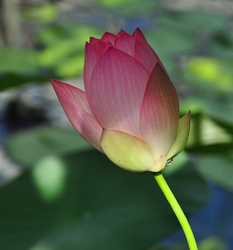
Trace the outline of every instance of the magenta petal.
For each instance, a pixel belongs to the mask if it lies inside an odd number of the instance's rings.
[[[126,33],[122,28],[121,31],[117,34],[117,38],[119,38],[122,34],[126,34]]]
[[[124,52],[133,57],[134,55],[135,38],[130,35],[126,33],[123,33],[120,37],[116,39],[115,44],[115,48],[116,48]]]
[[[143,34],[140,29],[137,28],[133,35],[135,38],[136,39],[135,44],[134,58],[138,60],[149,72],[153,72],[152,71],[156,63],[160,61],[158,57],[148,43],[145,38]]]
[[[148,43],[145,37],[139,28],[137,28],[134,33],[133,36],[134,36],[136,40],[135,44],[135,48],[134,57],[151,72],[157,62],[161,65],[165,72],[167,72],[166,71],[161,61],[158,56]]]
[[[94,38],[95,37],[90,37],[90,45],[93,46],[99,43],[100,39]]]
[[[98,43],[92,46],[92,47],[95,51],[98,56],[101,57],[104,53],[109,47],[110,46],[112,46],[111,43],[108,42],[108,43],[103,42],[99,41]]]
[[[145,47],[150,47],[150,46],[147,41],[141,30],[138,28],[137,28],[133,34],[132,36]]]
[[[88,91],[89,85],[93,70],[95,66],[99,59],[104,53],[111,45],[112,44],[108,42],[108,43],[101,42],[98,40],[93,38],[91,39],[92,43],[93,44],[86,43],[85,50],[85,55],[84,70],[84,74],[83,79],[84,77],[84,82],[85,90]]]
[[[72,86],[53,79],[51,79],[53,86],[61,104],[67,116],[71,123],[74,127],[80,134],[85,140],[97,149],[102,152],[102,150],[100,147],[100,139],[102,132],[102,128],[100,125],[92,115],[88,104],[86,99],[85,92],[76,88]]]
[[[140,42],[136,40],[135,43],[134,58],[140,62],[149,72],[153,72],[152,71],[155,65],[158,61],[158,60],[155,56],[155,54],[152,49],[148,46],[144,46],[146,45],[140,43]]]
[[[160,65],[157,63],[154,68],[150,76],[142,104],[140,115],[140,128],[142,139],[148,143],[152,148],[154,160],[157,161],[161,155],[166,155],[175,139],[178,127],[179,115],[179,103],[176,91],[172,83],[169,78]]]
[[[109,46],[113,46],[112,45],[110,42],[106,42],[108,43],[102,41],[99,39],[98,39],[91,37],[90,40],[90,44],[91,46],[98,56],[99,57],[101,57],[103,53],[107,50]],[[86,52],[85,55],[86,57]]]
[[[51,79],[51,81],[55,90],[59,88],[70,101],[77,106],[87,112],[93,115],[89,105],[87,101],[86,94],[84,91],[73,86],[57,80],[53,79]]]
[[[87,93],[87,97],[93,113],[101,125],[105,128],[118,130],[127,133],[140,137],[139,124],[139,116],[141,104],[148,79],[149,79],[149,73],[143,66],[134,59],[123,52],[111,47],[110,47],[99,61],[94,69],[91,80],[89,90]]]
[[[113,45],[115,44],[116,35],[113,34],[108,32],[105,32],[101,39],[100,38],[101,41],[106,43],[109,42]]]
[[[84,68],[84,72],[83,76],[85,89],[87,91],[89,87],[89,85],[93,70],[95,66],[99,59],[99,57],[95,51],[89,43],[86,43],[85,50],[85,57]]]

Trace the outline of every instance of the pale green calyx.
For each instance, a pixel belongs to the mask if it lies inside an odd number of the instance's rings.
[[[171,159],[177,155],[183,150],[186,145],[188,139],[190,128],[190,110],[186,115],[182,117],[179,121],[178,129],[176,138],[170,150],[166,156],[167,161],[168,160]]]
[[[134,172],[142,172],[149,171],[152,166],[154,165],[154,161],[148,144],[143,141],[137,137],[119,131],[104,129],[101,139],[101,147],[104,152],[110,160],[120,167],[126,170]]]

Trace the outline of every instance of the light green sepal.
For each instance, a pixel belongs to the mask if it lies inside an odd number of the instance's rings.
[[[166,156],[167,161],[168,160],[171,159],[180,153],[184,148],[187,142],[189,134],[190,128],[190,110],[186,115],[182,117],[179,121],[177,136],[170,150]]]
[[[154,164],[150,149],[148,144],[144,142],[140,139],[136,137],[119,131],[104,129],[101,139],[100,144],[102,149],[109,159],[118,166],[126,170],[134,172],[144,172],[149,170]]]
[[[150,170],[152,172],[158,172],[162,170],[164,167],[165,169],[165,167],[167,163],[167,161],[165,157],[161,155],[159,159],[158,160]]]

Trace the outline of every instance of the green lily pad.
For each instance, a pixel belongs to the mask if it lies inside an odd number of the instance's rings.
[[[11,72],[24,73],[28,73],[35,72],[38,66],[37,61],[36,52],[35,52],[31,50],[26,50],[15,48],[1,48],[0,53],[0,71],[3,72],[9,71]]]
[[[49,185],[45,183],[43,189],[38,182],[38,177],[43,179],[44,168],[42,162],[22,174],[19,178],[0,189],[0,245],[3,250],[84,250],[91,249],[100,250],[104,249],[113,250],[136,250],[147,249],[180,228],[176,218],[161,191],[150,173],[142,175],[125,171],[117,167],[108,160],[106,156],[97,151],[93,150],[73,154],[48,161],[54,165],[48,170],[47,175],[51,175],[54,171],[59,170],[58,179],[62,179],[59,185],[58,191],[52,199],[48,200],[49,196],[44,195],[46,184],[48,189],[54,188],[55,182],[52,176],[53,184]],[[173,191],[188,217],[203,206],[208,199],[208,190],[205,183],[190,164],[187,165],[177,171],[168,174],[166,178]],[[37,170],[41,167],[42,171]],[[58,167],[55,167],[57,161]]]
[[[199,155],[196,157],[198,170],[200,171],[200,172],[205,178],[210,180],[218,185],[228,189],[228,190],[233,191],[233,182],[232,184],[233,168],[232,164],[233,158],[233,154],[232,154],[228,156],[218,155]]]
[[[5,148],[12,159],[18,163],[25,167],[31,166],[37,162],[41,159],[47,156],[55,154],[58,155],[64,155],[72,152],[86,150],[92,148],[74,129],[70,130],[59,128],[60,127],[40,126],[42,127],[35,128],[25,131],[16,133],[12,135],[6,139],[4,144]]]
[[[31,82],[43,83],[48,81],[49,77],[49,76],[44,75],[40,75],[36,73],[32,74],[21,73],[17,73],[12,71],[7,71],[0,73],[0,83],[1,81],[0,87],[0,91],[15,87],[20,87],[21,85],[28,84]],[[51,78],[51,75],[50,76]]]

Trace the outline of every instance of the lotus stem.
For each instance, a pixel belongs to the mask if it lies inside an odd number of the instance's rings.
[[[189,223],[184,213],[176,199],[168,185],[161,172],[157,172],[159,173],[153,173],[154,177],[157,182],[159,186],[166,198],[173,210],[176,216],[180,223],[186,237],[189,247],[190,250],[198,250],[197,244],[193,233]]]

